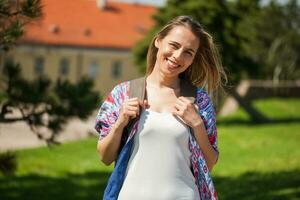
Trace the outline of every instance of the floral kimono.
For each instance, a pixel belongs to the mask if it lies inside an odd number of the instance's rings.
[[[120,109],[124,101],[129,98],[129,88],[130,82],[128,81],[117,85],[107,97],[101,106],[96,121],[95,129],[100,135],[99,140],[103,139],[107,135],[119,116]],[[191,151],[191,155],[190,159],[192,167],[192,172],[195,178],[195,182],[199,192],[201,200],[217,200],[217,195],[203,154],[191,130],[189,138],[189,150]],[[116,162],[115,168],[108,182],[104,195],[104,200],[117,200],[122,185],[125,178],[125,174],[128,163],[130,157],[133,144],[133,137],[137,131],[139,119],[133,125],[126,143],[121,152]],[[212,102],[209,96],[202,88],[197,88],[196,103],[199,108],[199,113],[205,125],[209,140],[214,149],[218,152],[217,144],[217,140],[216,117]]]

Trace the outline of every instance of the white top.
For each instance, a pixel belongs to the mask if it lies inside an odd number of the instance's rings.
[[[188,147],[189,135],[189,129],[184,123],[170,113],[160,113],[149,110],[143,110],[140,117],[138,131],[135,136],[134,141],[134,148],[128,164],[125,180],[119,194],[118,200],[189,200],[200,199],[194,177],[191,171],[190,156],[191,154]]]

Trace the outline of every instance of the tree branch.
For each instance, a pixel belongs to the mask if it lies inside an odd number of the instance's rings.
[[[22,117],[15,117],[9,118],[5,118],[5,116],[0,115],[0,123],[11,123],[21,121],[31,122],[31,117],[34,116],[39,116],[44,114],[48,112],[45,110],[35,113],[31,113],[27,115],[25,115],[23,111],[20,110],[22,114]],[[20,107],[19,109],[21,109]]]
[[[5,17],[10,17],[15,16],[21,14],[21,11],[12,12],[12,13],[2,10],[0,10],[0,14],[3,15],[7,16]]]

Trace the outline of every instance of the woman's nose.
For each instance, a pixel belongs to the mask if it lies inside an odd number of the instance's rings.
[[[182,54],[182,50],[180,49],[178,49],[173,52],[173,57],[177,60],[179,60]]]

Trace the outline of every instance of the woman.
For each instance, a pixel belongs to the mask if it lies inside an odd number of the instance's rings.
[[[207,86],[209,94],[215,90],[220,84],[223,71],[219,61],[219,57],[211,37],[201,26],[198,22],[188,16],[179,16],[170,21],[153,39],[148,49],[147,62],[147,72],[145,78],[146,98],[142,101],[128,96],[130,82],[125,82],[116,86],[101,106],[96,122],[96,130],[101,134],[97,147],[101,160],[108,165],[117,160],[116,175],[112,174],[109,184],[121,185],[117,190],[106,189],[104,199],[110,199],[106,193],[113,193],[114,199],[125,200],[146,200],[203,199],[218,199],[209,173],[218,160],[217,137],[215,114],[211,100],[203,88]],[[133,144],[132,150],[128,150],[129,158],[128,162],[119,161],[120,156],[118,154],[123,133],[130,120],[138,118],[130,132],[127,142]],[[180,86],[182,81],[188,81],[198,87],[196,94],[196,103],[181,95],[184,92]],[[114,178],[119,175],[123,168],[124,178]]]

